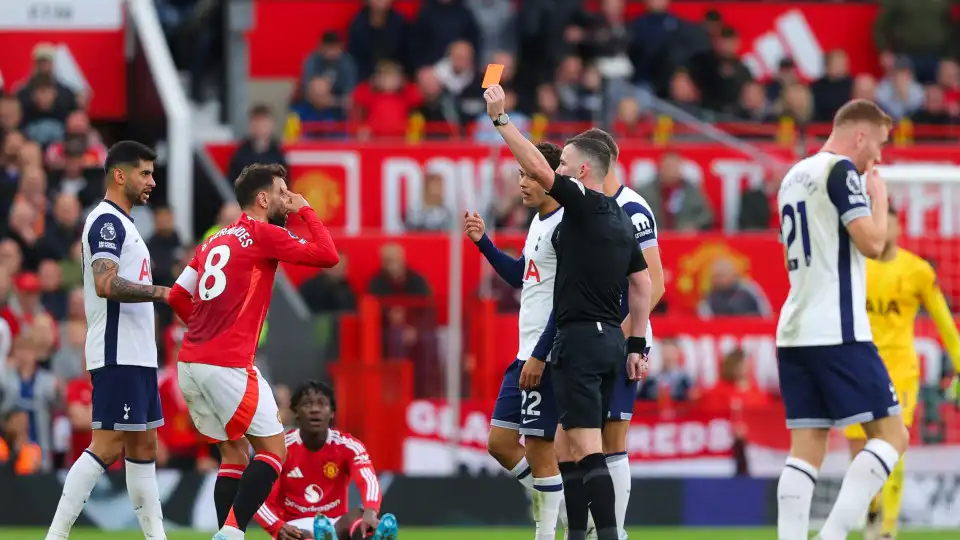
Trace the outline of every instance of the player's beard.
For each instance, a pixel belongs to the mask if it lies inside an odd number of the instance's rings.
[[[150,191],[148,190],[142,190],[134,191],[130,190],[126,192],[127,199],[131,202],[131,206],[139,206],[144,205],[148,202]]]
[[[280,213],[276,214],[268,215],[268,223],[278,226],[282,227],[286,227],[287,221],[287,217],[286,213]]]

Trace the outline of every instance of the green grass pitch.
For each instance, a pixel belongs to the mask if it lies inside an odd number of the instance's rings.
[[[640,540],[771,540],[777,536],[774,528],[730,529],[696,528],[636,528],[629,531],[631,537]],[[405,528],[401,526],[399,540],[530,540],[533,536],[533,528]],[[108,532],[86,529],[73,531],[70,540],[138,540],[144,537],[138,531],[120,532]],[[0,527],[0,540],[42,540],[46,531],[42,529],[12,529]],[[958,536],[957,531],[915,532],[908,531],[900,534],[897,540],[955,540]],[[212,533],[168,531],[168,540],[211,540]],[[248,540],[269,540],[268,536],[257,530],[248,536]],[[850,537],[854,540],[859,540],[859,534]]]

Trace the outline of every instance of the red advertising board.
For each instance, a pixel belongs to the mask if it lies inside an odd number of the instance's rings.
[[[803,77],[814,80],[822,74],[824,54],[833,49],[842,49],[850,56],[850,69],[855,73],[877,71],[877,54],[873,42],[872,28],[878,7],[872,3],[839,4],[818,2],[780,2],[766,3],[739,1],[723,2],[692,1],[674,3],[670,9],[679,16],[692,21],[701,21],[708,10],[718,10],[725,23],[735,28],[742,37],[743,59],[761,79],[774,71],[781,59],[788,56],[794,58]],[[305,2],[294,0],[255,0],[255,28],[247,35],[250,48],[250,75],[255,78],[300,78],[303,59],[315,48],[319,37],[327,30],[345,31],[362,6],[360,2],[337,1]],[[399,0],[393,6],[411,20],[421,3],[413,0]],[[643,2],[627,2],[626,15],[629,20],[643,12]],[[290,31],[296,21],[310,21],[309,26]],[[843,33],[836,30],[837,21],[857,21],[844,26]],[[594,8],[598,2],[587,2]]]
[[[127,86],[124,30],[121,0],[64,0],[52,3],[37,0],[0,3],[0,73],[8,91],[14,91],[33,71],[32,52],[37,45],[44,44],[54,47],[54,72],[60,80],[69,86],[82,88],[89,102],[89,115],[96,120],[122,120],[126,114],[126,90]]]

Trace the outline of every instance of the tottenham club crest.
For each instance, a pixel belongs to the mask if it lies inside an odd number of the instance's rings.
[[[117,232],[113,224],[108,222],[104,224],[100,231],[100,235],[103,240],[108,241],[113,241],[117,237]]]

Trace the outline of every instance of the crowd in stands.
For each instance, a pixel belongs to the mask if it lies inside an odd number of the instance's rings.
[[[645,0],[646,10],[632,21],[625,18],[625,0],[600,0],[598,12],[587,11],[582,0],[516,3],[511,0],[426,0],[412,21],[403,17],[388,0],[369,0],[346,29],[324,32],[314,52],[305,58],[301,78],[293,99],[286,134],[288,138],[431,136],[444,137],[463,132],[484,143],[498,140],[484,114],[480,85],[483,67],[489,62],[504,64],[503,79],[511,120],[535,135],[543,135],[550,123],[581,123],[607,125],[620,136],[631,136],[651,116],[649,104],[655,96],[702,120],[762,123],[788,118],[797,125],[831,121],[834,111],[851,97],[875,100],[897,120],[910,119],[916,124],[960,124],[960,69],[956,22],[951,21],[950,2],[918,3],[884,2],[874,27],[882,75],[851,73],[847,53],[839,49],[826,52],[822,79],[804,82],[793,59],[785,57],[772,77],[757,79],[740,59],[742,43],[734,21],[724,21],[719,11],[709,11],[701,22],[682,19],[670,12],[670,0]]]

